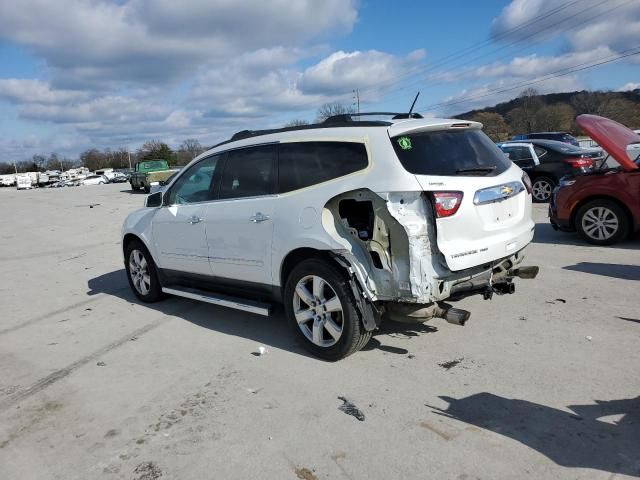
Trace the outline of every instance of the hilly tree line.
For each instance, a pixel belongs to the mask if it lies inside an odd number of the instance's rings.
[[[534,89],[527,89],[514,99],[494,106],[455,115],[456,118],[478,121],[483,123],[485,132],[495,141],[508,140],[512,135],[535,132],[554,131],[564,131],[576,135],[584,135],[575,122],[576,116],[582,114],[594,114],[610,118],[633,129],[640,129],[640,90],[625,92],[593,92],[587,91],[541,95]]]
[[[130,152],[125,148],[99,150],[95,148],[89,149],[81,153],[78,159],[72,159],[53,153],[46,155],[39,154],[33,155],[31,159],[20,161],[13,164],[0,162],[0,174],[9,174],[19,172],[54,170],[67,170],[74,167],[83,166],[92,171],[105,168],[124,169],[129,167],[129,159],[133,167],[137,161],[155,159],[164,159],[171,165],[185,165],[198,154],[202,153],[206,149],[195,139],[187,139],[175,150],[171,149],[167,144],[158,140],[152,140],[145,143],[136,152]]]

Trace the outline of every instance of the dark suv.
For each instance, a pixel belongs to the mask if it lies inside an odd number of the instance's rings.
[[[497,144],[501,149],[511,160],[528,173],[532,182],[532,193],[534,202],[546,202],[550,200],[554,188],[562,177],[566,175],[579,175],[590,171],[595,167],[599,167],[604,158],[600,149],[587,149],[552,140],[527,140],[525,141],[513,141]]]
[[[564,132],[538,132],[536,133],[522,134],[513,136],[511,140],[514,141],[520,141],[534,139],[552,140],[561,142],[573,145],[577,147],[580,145],[577,139],[568,133]]]

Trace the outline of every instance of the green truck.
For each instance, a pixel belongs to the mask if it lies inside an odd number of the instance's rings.
[[[147,160],[136,163],[135,168],[135,172],[131,174],[129,181],[133,190],[138,190],[142,188],[146,193],[149,193],[151,189],[151,184],[156,182],[160,183],[165,181],[176,172],[179,170],[177,169],[171,169],[166,160]]]

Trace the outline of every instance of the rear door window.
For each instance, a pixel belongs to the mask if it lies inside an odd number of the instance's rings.
[[[274,193],[275,179],[274,171],[275,145],[263,145],[261,146],[251,147],[230,151],[227,155],[219,189],[219,198],[226,199],[263,196]]]
[[[427,132],[396,137],[391,139],[394,149],[404,168],[411,173],[422,175],[455,176],[465,175],[469,176],[493,176],[501,174],[511,166],[511,162],[493,142],[480,130],[462,130],[458,131],[445,131]]]
[[[364,144],[352,142],[297,142],[279,144],[278,176],[279,192],[284,193],[338,178],[368,167],[368,156]]]
[[[531,167],[535,165],[535,163],[529,147],[523,146],[503,146],[502,150],[509,155],[509,159],[522,168],[523,167]]]

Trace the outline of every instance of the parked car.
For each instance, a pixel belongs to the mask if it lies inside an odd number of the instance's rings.
[[[629,233],[640,230],[640,135],[613,120],[593,115],[579,115],[576,120],[577,124],[590,136],[599,143],[604,150],[615,159],[619,166],[614,168],[604,166],[585,175],[575,177],[569,176],[563,178],[554,193],[549,208],[551,224],[557,229],[565,231],[577,231],[586,241],[598,245],[609,245],[624,239]]]
[[[130,214],[123,224],[122,243],[126,271],[132,291],[144,302],[153,302],[169,293],[268,316],[271,302],[283,303],[289,323],[304,345],[315,355],[337,361],[363,347],[384,318],[418,323],[437,317],[462,326],[471,313],[441,302],[472,294],[514,293],[514,277],[534,278],[538,267],[523,267],[524,250],[533,238],[531,184],[520,168],[508,160],[483,132],[481,123],[458,120],[427,119],[402,113],[387,121],[361,120],[368,115],[332,117],[320,124],[263,131],[242,131],[194,159],[166,188],[147,197],[145,207]]]
[[[514,135],[511,140],[513,141],[534,140],[552,140],[573,145],[574,146],[579,147],[580,145],[577,139],[568,133],[564,132],[536,132],[534,133]]]
[[[90,175],[79,181],[81,185],[102,185],[108,183],[108,179],[103,175]]]
[[[574,175],[587,172],[604,162],[604,157],[600,149],[586,149],[551,140],[529,140],[525,142],[515,142],[511,141],[498,144],[500,148],[508,157],[528,174],[532,182],[533,201],[538,202],[549,202],[553,189],[564,175]]]
[[[129,181],[129,176],[123,173],[119,172],[112,172],[111,177],[110,179],[109,177],[109,183],[125,183]]]

